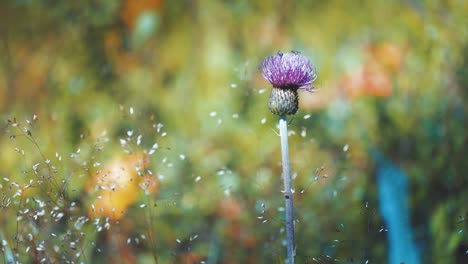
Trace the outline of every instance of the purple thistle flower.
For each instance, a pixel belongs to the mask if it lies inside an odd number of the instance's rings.
[[[317,71],[308,58],[299,54],[299,52],[292,51],[291,53],[282,53],[280,52],[276,55],[266,57],[261,64],[260,67],[263,77],[273,85],[273,89],[269,101],[269,108],[272,113],[278,115],[292,115],[297,112],[299,103],[297,89],[304,89],[310,92],[314,91],[312,84],[317,79]]]
[[[260,69],[262,71],[263,77],[271,83],[275,88],[286,89],[304,89],[308,91],[313,91],[314,87],[311,85],[317,77],[317,72],[315,68],[312,64],[309,59],[297,52],[293,51],[290,53],[282,53],[280,52],[276,55],[266,57],[261,64]]]

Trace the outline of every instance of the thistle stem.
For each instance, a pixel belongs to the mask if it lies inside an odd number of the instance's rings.
[[[281,115],[279,118],[279,124],[281,143],[283,179],[284,185],[285,208],[286,218],[286,232],[287,252],[287,256],[286,263],[290,264],[294,264],[294,253],[295,249],[294,244],[294,217],[293,206],[292,183],[290,171],[290,164],[289,155],[288,140],[287,121],[285,115]]]

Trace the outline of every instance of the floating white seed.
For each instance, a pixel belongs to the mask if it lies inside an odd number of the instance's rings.
[[[312,116],[310,114],[306,114],[303,118],[306,119],[308,119]]]
[[[303,129],[302,129],[301,133],[301,137],[304,138],[306,137],[307,133],[305,128]]]
[[[213,112],[210,112],[209,116],[210,114],[210,117],[213,117],[217,115],[217,112],[215,111],[211,111]]]
[[[345,144],[347,145],[344,145],[343,150],[345,152],[347,152],[349,148],[349,144]]]
[[[60,214],[59,212],[55,218],[56,218],[56,221],[59,221],[64,215],[64,213],[60,212]]]
[[[267,120],[265,117],[261,119],[261,124],[265,124]]]

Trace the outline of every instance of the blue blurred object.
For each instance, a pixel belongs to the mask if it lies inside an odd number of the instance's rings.
[[[384,156],[379,150],[373,149],[370,154],[376,163],[376,171],[378,188],[379,206],[380,212],[386,223],[388,231],[389,261],[390,264],[398,264],[402,263],[409,264],[420,264],[420,259],[419,251],[413,239],[412,230],[410,223],[410,215],[407,202],[408,198],[408,181],[405,172],[403,171]]]

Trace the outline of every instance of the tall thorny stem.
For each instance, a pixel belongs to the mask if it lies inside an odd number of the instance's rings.
[[[284,186],[284,190],[283,191],[285,200],[286,226],[287,257],[286,263],[293,264],[294,262],[295,247],[294,244],[294,215],[293,202],[292,183],[290,169],[289,151],[288,142],[288,138],[287,123],[286,116],[282,115],[279,118],[279,126],[281,142],[282,162],[282,174]]]

